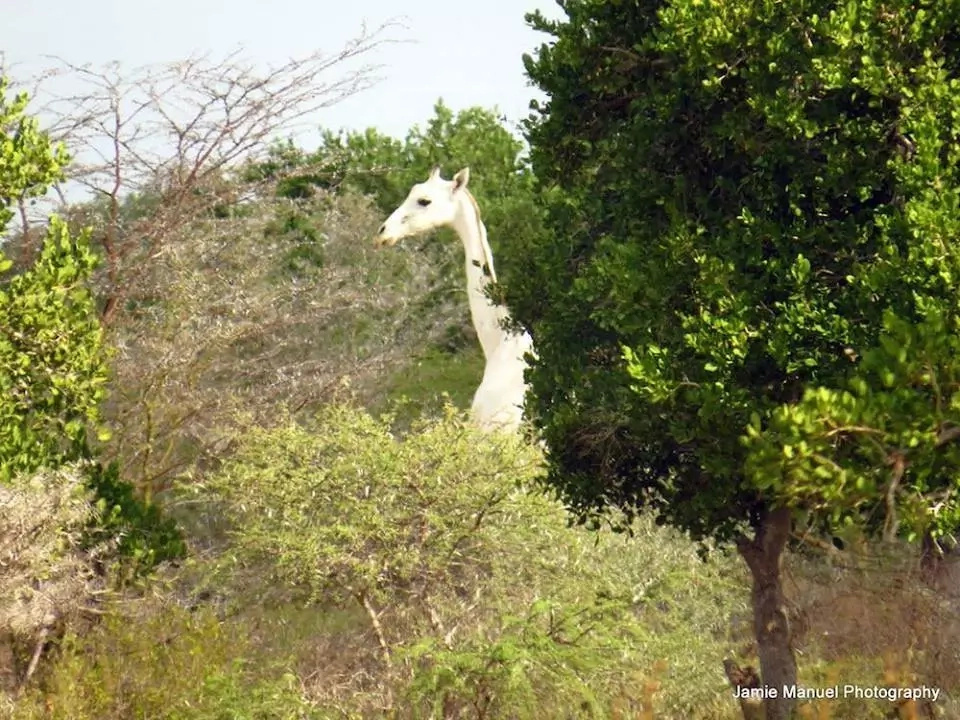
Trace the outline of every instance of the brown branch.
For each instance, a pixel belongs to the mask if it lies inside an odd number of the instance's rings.
[[[30,224],[28,218],[26,204],[26,194],[19,196],[17,203],[20,216],[22,237],[21,260],[25,266],[30,262],[33,251],[33,244],[30,238]]]
[[[726,658],[723,662],[724,670],[729,682],[734,689],[739,691],[739,702],[744,720],[762,720],[765,714],[762,701],[754,697],[750,697],[746,691],[757,690],[761,687],[761,680],[756,670],[751,666],[740,667],[732,658]]]
[[[892,454],[888,461],[893,467],[891,478],[885,493],[885,501],[887,512],[884,523],[883,536],[884,541],[890,542],[895,538],[899,525],[896,504],[896,494],[907,466],[907,460],[902,453],[897,452]]]
[[[20,697],[25,690],[30,680],[37,669],[49,632],[49,626],[44,626],[40,631],[39,636],[26,671],[15,691],[14,698]]]
[[[123,70],[117,62],[98,68],[54,58],[57,66],[38,79],[38,94],[43,98],[42,114],[53,118],[48,130],[55,141],[64,141],[76,158],[66,178],[108,199],[103,228],[96,238],[105,254],[105,288],[102,318],[109,324],[172,236],[209,211],[222,197],[202,195],[205,189],[236,173],[244,162],[265,153],[272,139],[288,133],[320,111],[378,83],[379,66],[369,64],[341,71],[351,62],[388,43],[403,42],[389,36],[403,25],[391,20],[371,30],[363,27],[357,37],[332,54],[317,52],[262,70],[242,60],[239,49],[220,60],[198,55],[179,62]],[[157,212],[124,228],[121,217],[124,200],[133,192],[156,198]],[[66,80],[83,88],[67,96],[40,92],[47,80]]]
[[[947,428],[943,428],[938,432],[935,445],[938,448],[950,443],[960,438],[960,426],[954,426]]]
[[[838,426],[825,433],[826,437],[832,437],[838,434],[845,433],[857,433],[868,434],[883,435],[884,431],[865,426],[854,426]]]
[[[381,650],[384,663],[389,675],[393,668],[392,656],[380,620],[380,615],[374,607],[366,593],[360,593],[358,597],[367,614]],[[393,701],[392,692],[387,684],[386,698],[388,707],[393,706]]]
[[[842,557],[843,553],[833,544],[811,534],[807,529],[801,533],[791,532],[791,538],[803,544],[820,550],[826,554],[836,558]]]

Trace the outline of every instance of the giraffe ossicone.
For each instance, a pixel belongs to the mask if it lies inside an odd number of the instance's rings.
[[[442,227],[451,227],[463,243],[468,300],[472,321],[480,342],[485,359],[483,378],[474,395],[471,410],[471,419],[485,430],[515,431],[521,426],[526,385],[524,381],[525,354],[533,352],[532,340],[528,333],[517,334],[504,330],[504,322],[509,320],[508,310],[490,301],[485,292],[487,286],[496,282],[496,273],[485,227],[481,219],[479,207],[467,187],[470,175],[469,168],[463,168],[449,181],[441,177],[439,167],[434,167],[426,181],[413,186],[404,202],[381,225],[375,240],[376,244],[390,246],[407,237],[418,235]]]

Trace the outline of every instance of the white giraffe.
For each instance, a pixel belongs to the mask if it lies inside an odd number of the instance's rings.
[[[472,402],[471,417],[482,429],[516,431],[521,425],[526,387],[523,376],[526,365],[524,354],[532,351],[532,340],[528,333],[514,334],[503,329],[503,322],[510,317],[505,308],[491,302],[485,294],[485,288],[496,281],[496,273],[485,227],[476,201],[468,190],[469,168],[463,168],[449,181],[440,177],[440,167],[435,167],[426,181],[413,186],[404,202],[382,224],[376,238],[376,244],[391,246],[402,239],[442,227],[452,227],[464,245],[468,301],[472,318],[485,358],[485,370]]]

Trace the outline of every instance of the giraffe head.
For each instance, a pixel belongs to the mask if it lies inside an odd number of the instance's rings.
[[[469,180],[469,168],[463,168],[449,181],[440,177],[440,168],[435,166],[427,180],[413,186],[404,202],[392,213],[380,227],[374,242],[379,246],[385,245],[392,246],[402,239],[421,234],[434,229],[452,225],[457,214],[459,201],[466,195],[465,191]]]

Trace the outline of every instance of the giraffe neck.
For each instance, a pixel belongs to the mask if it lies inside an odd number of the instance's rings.
[[[501,343],[506,334],[501,327],[501,321],[508,317],[505,309],[492,303],[484,294],[484,290],[496,278],[492,255],[486,236],[486,230],[480,218],[478,207],[472,196],[464,188],[463,197],[460,201],[460,208],[452,226],[463,243],[465,254],[465,269],[468,300],[473,324],[478,336],[485,358],[489,359]]]

